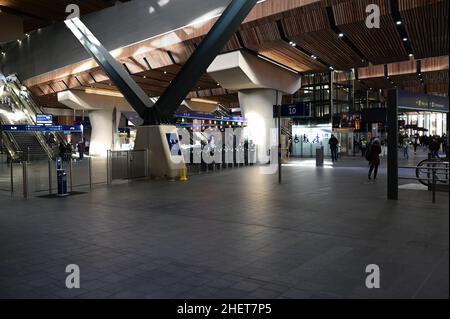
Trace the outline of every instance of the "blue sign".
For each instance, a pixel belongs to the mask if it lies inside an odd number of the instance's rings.
[[[36,117],[36,123],[39,125],[52,125],[53,123],[53,115],[37,114]]]
[[[205,114],[191,113],[186,112],[182,113],[177,113],[174,115],[178,118],[188,118],[202,120],[224,121],[237,122],[247,122],[247,119],[240,117],[232,117],[234,116],[226,117],[221,117],[211,114]]]
[[[438,112],[449,113],[449,100],[447,97],[443,97],[426,94],[421,94],[400,90],[398,94],[398,105],[400,109],[409,109],[419,111],[423,111]]]
[[[308,102],[301,102],[299,103],[291,104],[287,104],[279,106],[274,106],[273,111],[274,109],[274,118],[278,118],[278,108],[281,108],[281,112],[280,116],[284,118],[299,118],[310,117],[311,115],[311,104]]]
[[[40,125],[1,125],[1,130],[3,131],[14,132],[82,132],[82,129],[81,125],[67,126],[69,125],[50,125],[46,126]]]
[[[178,137],[176,133],[166,133],[166,137],[170,151],[172,156],[182,156],[181,149],[179,142]]]

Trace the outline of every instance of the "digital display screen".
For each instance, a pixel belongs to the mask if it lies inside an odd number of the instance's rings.
[[[36,123],[39,125],[52,125],[53,123],[53,115],[37,114],[36,117]]]

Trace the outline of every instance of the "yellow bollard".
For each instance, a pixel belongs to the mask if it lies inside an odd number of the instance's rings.
[[[182,168],[181,171],[181,173],[179,181],[183,182],[188,181],[187,172],[186,173],[186,168]]]

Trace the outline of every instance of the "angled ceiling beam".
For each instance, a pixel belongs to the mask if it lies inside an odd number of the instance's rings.
[[[90,54],[104,71],[130,104],[141,117],[148,116],[154,111],[153,104],[147,95],[138,84],[134,81],[130,75],[120,63],[113,58],[111,54],[107,51],[99,41],[82,22],[79,18],[64,21],[67,26],[73,33],[83,46]]]
[[[221,51],[229,40],[235,33],[241,24],[259,0],[233,0],[188,60],[164,93],[156,103],[155,106],[161,113],[162,117],[159,121],[167,123],[172,121],[173,115],[193,87],[216,57]],[[153,124],[149,118],[144,118],[145,124]]]

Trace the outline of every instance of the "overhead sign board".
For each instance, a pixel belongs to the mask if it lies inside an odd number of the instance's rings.
[[[53,123],[53,115],[37,114],[36,117],[36,124],[41,125],[52,125]]]
[[[311,103],[307,102],[301,102],[299,103],[291,104],[287,104],[279,106],[274,105],[276,106],[273,107],[274,113],[274,118],[278,118],[278,108],[280,108],[280,116],[284,118],[300,118],[311,117]]]
[[[247,119],[240,117],[231,116],[227,117],[223,117],[217,116],[213,114],[205,114],[193,113],[185,112],[183,113],[177,113],[176,112],[175,117],[180,118],[187,118],[201,120],[225,121],[234,122],[247,122]]]
[[[449,99],[445,97],[438,96],[426,94],[419,94],[411,92],[405,91],[399,91],[398,96],[398,105],[400,109],[407,109],[419,111],[440,112],[449,113]]]
[[[45,126],[41,125],[1,125],[1,130],[3,131],[14,132],[82,132],[82,129],[81,125],[67,126],[69,125],[49,125]]]

